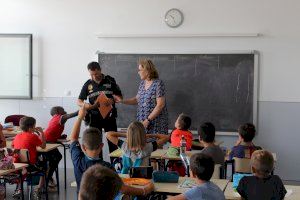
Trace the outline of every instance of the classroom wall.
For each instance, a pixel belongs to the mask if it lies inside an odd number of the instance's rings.
[[[230,0],[225,1],[219,0],[191,0],[187,1],[157,0],[150,1],[140,0],[107,1],[101,0],[29,0],[25,1],[19,0],[10,1],[0,0],[0,33],[33,33],[34,100],[0,100],[0,121],[3,121],[5,116],[12,113],[21,113],[37,117],[39,124],[45,127],[50,117],[49,110],[53,105],[64,105],[69,112],[76,109],[75,101],[82,85],[89,77],[85,67],[89,61],[97,59],[95,52],[99,50],[105,52],[174,52],[178,53],[193,52],[201,53],[210,52],[223,52],[243,50],[256,50],[260,52],[259,71],[259,118],[257,143],[278,154],[277,173],[287,180],[300,180],[300,175],[297,170],[300,163],[300,158],[297,154],[297,143],[300,139],[298,132],[297,123],[300,116],[300,94],[298,87],[300,83],[299,75],[300,29],[298,25],[300,2],[292,0],[254,0],[250,1]],[[95,36],[100,33],[107,34],[154,34],[249,33],[262,33],[261,37],[215,37],[185,38],[158,38],[100,39]],[[173,6],[183,11],[185,18],[183,25],[175,30],[166,26],[163,20],[165,12]],[[232,146],[236,137],[223,136],[218,138],[225,141],[226,146]],[[66,127],[66,133],[70,132],[72,120]]]

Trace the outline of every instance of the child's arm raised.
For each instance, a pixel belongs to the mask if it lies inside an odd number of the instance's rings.
[[[60,124],[63,125],[65,124],[67,120],[74,117],[78,115],[79,111],[76,111],[76,112],[68,114],[66,114],[62,115],[62,116],[60,120]]]
[[[156,142],[158,146],[162,146],[163,145],[168,141],[169,141],[169,135],[161,134],[147,134],[146,137],[149,138],[157,138]]]
[[[71,142],[78,141],[80,131],[81,123],[86,114],[86,110],[85,106],[82,106],[79,111],[77,120],[76,120],[74,125],[73,126],[73,127],[70,137]]]
[[[106,138],[111,142],[116,145],[118,145],[118,143],[119,137],[123,137],[126,138],[127,136],[128,135],[124,132],[107,132],[106,134]]]

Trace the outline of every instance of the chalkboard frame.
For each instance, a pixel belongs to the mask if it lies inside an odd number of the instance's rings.
[[[144,55],[151,54],[203,54],[208,54],[206,55],[213,54],[253,54],[254,58],[254,64],[253,69],[254,67],[253,88],[253,123],[256,127],[257,131],[258,129],[258,101],[259,95],[258,97],[259,87],[259,51],[255,50],[234,50],[232,51],[206,51],[202,52],[196,51],[172,52],[168,51],[168,52],[161,51],[157,52],[151,52],[145,51],[141,52],[129,51],[117,52],[111,51],[107,52],[103,51],[96,51],[96,53],[98,57],[98,61],[100,61],[100,56],[104,54],[146,54]],[[237,132],[233,132],[221,131],[216,130],[216,135],[223,136],[237,136],[238,134]],[[126,130],[126,127],[118,127],[119,132],[120,130],[122,131]],[[197,134],[197,130],[191,130],[191,132],[195,135]],[[171,130],[168,131],[171,132]]]

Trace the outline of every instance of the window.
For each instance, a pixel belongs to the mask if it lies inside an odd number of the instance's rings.
[[[5,99],[32,99],[32,34],[0,34],[0,98]]]

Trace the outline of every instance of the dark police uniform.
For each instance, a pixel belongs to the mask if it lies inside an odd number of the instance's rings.
[[[91,79],[86,82],[83,86],[80,93],[79,98],[79,99],[84,100],[88,99],[90,104],[93,105],[101,92],[105,93],[107,97],[113,99],[113,95],[122,96],[122,95],[121,91],[114,78],[108,75],[106,75],[102,74],[102,79],[100,83],[99,84],[92,80]],[[115,104],[111,105],[113,106],[112,111],[107,115],[105,119],[102,117],[98,109],[98,108],[88,111],[88,126],[98,128],[101,132],[103,127],[105,131],[105,132],[110,131],[117,131],[116,119],[117,115],[117,111],[115,107]],[[111,152],[116,149],[115,145],[109,142],[109,148],[110,152]]]

